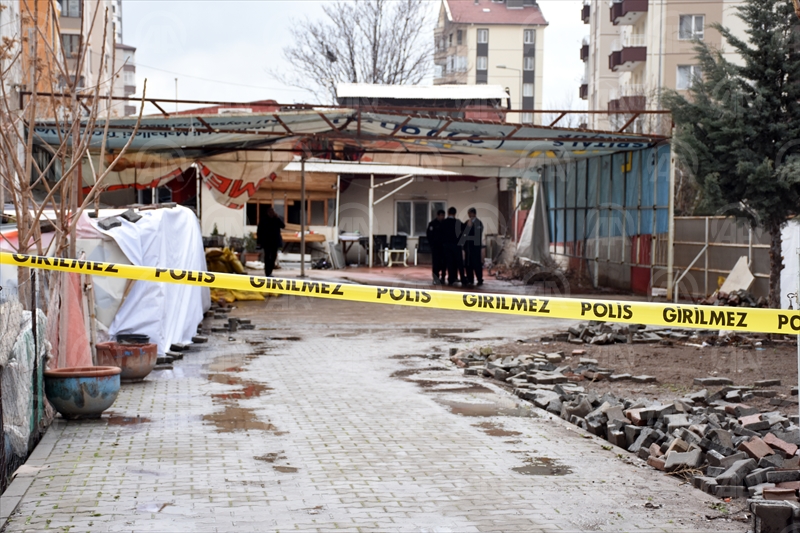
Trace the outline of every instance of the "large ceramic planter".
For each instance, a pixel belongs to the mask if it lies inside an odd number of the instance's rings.
[[[117,367],[101,366],[103,367],[74,367],[44,371],[45,391],[47,398],[54,407],[66,419],[97,418],[114,403],[120,388],[120,379],[121,369]]]
[[[97,362],[98,366],[113,366],[121,369],[120,378],[122,382],[134,382],[141,381],[152,371],[156,364],[158,356],[157,344],[123,344],[115,342],[107,342],[96,344]]]

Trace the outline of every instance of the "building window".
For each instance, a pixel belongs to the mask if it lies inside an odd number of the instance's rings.
[[[488,43],[488,39],[489,31],[488,29],[478,29],[477,32],[477,42],[480,44],[484,44]]]
[[[82,0],[64,0],[61,2],[62,7],[61,17],[77,18],[81,18],[82,14]]]
[[[467,72],[467,56],[455,56],[454,68],[456,72]]]
[[[463,43],[463,31],[461,30],[457,30],[456,34],[457,38],[457,45],[462,45]]]
[[[66,34],[62,34],[61,37],[62,47],[64,51],[67,58],[75,58],[79,57],[80,53],[81,43],[81,35]]]
[[[702,40],[704,37],[704,15],[681,15],[679,19],[679,40]]]
[[[533,114],[531,113],[522,113],[521,116],[521,122],[524,124],[532,124],[533,122]]]
[[[396,201],[396,234],[412,237],[425,236],[428,223],[436,217],[437,210],[446,210],[446,203],[442,201]]]
[[[695,65],[681,65],[677,67],[677,77],[676,86],[677,90],[684,90],[688,89],[693,85],[695,78],[702,78],[702,71],[700,67]]]
[[[476,69],[479,70],[488,70],[488,58],[485,56],[478,56],[477,59]]]
[[[439,78],[443,77],[444,73],[444,69],[443,65],[436,64],[435,66],[434,64],[434,76],[435,78]]]
[[[535,44],[535,40],[536,30],[530,29],[526,29],[523,33],[524,38],[523,39],[524,44]]]
[[[527,71],[534,71],[535,69],[535,58],[531,57],[525,57],[524,60],[524,70]]]
[[[451,32],[448,37],[448,47],[452,46],[453,44],[453,35]]]
[[[533,97],[534,95],[534,84],[532,83],[524,83],[523,86],[523,97]]]

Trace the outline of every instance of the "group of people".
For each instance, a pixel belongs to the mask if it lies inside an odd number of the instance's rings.
[[[464,223],[456,217],[457,209],[450,207],[445,218],[445,211],[439,210],[435,219],[429,223],[426,234],[432,251],[432,268],[434,284],[447,284],[452,286],[457,282],[466,287],[483,284],[483,269],[481,253],[484,228],[482,222],[476,217],[476,208],[469,208],[468,213],[468,218]]]

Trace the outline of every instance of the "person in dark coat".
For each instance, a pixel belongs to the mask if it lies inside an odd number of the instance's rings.
[[[454,206],[448,209],[448,216],[442,223],[442,240],[445,256],[447,271],[447,283],[451,286],[458,281],[463,272],[463,260],[462,249],[459,243],[460,238],[463,231],[463,223],[455,217],[457,211]]]
[[[477,218],[475,207],[468,210],[468,219],[463,227],[463,232],[459,242],[462,247],[464,252],[465,276],[465,285],[470,286],[474,284],[476,279],[479,286],[483,284],[483,273],[481,253],[484,228],[482,222]]]
[[[278,250],[282,247],[283,243],[281,235],[281,229],[286,228],[284,223],[271,206],[266,208],[266,216],[262,216],[257,228],[257,242],[264,252],[264,261],[265,277],[271,277],[277,258]]]
[[[427,228],[426,233],[431,251],[432,259],[432,271],[434,284],[443,284],[445,277],[446,265],[442,240],[442,224],[445,218],[445,210],[439,210],[435,219],[430,222]]]

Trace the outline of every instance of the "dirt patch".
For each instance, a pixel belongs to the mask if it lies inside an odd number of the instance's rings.
[[[618,397],[633,397],[642,396],[662,400],[682,398],[687,392],[701,389],[693,384],[694,378],[709,377],[727,377],[737,385],[752,385],[755,381],[767,379],[782,379],[781,386],[769,388],[789,397],[791,388],[797,384],[797,365],[796,346],[786,342],[770,342],[766,340],[758,347],[728,346],[688,346],[677,344],[670,346],[651,344],[578,345],[562,342],[543,342],[537,341],[509,343],[494,348],[495,353],[505,355],[563,352],[566,356],[562,364],[576,367],[581,357],[596,359],[599,367],[612,369],[615,374],[650,375],[657,377],[658,383],[644,384],[627,381],[581,381],[580,385],[599,393],[609,392]],[[787,414],[796,414],[796,406],[779,407],[769,404],[769,398],[754,397],[748,404],[760,408],[783,411]],[[572,351],[577,349],[587,351],[584,355],[571,356]]]
[[[274,469],[279,472],[286,473],[295,473],[299,470],[297,467],[285,466],[276,466],[278,465],[272,467]]]
[[[396,371],[391,374],[391,377],[396,378],[404,378],[424,372],[431,371],[450,371],[450,368],[442,367],[425,367],[423,368],[418,368],[402,370]]]
[[[512,468],[512,470],[521,474],[528,475],[562,476],[573,473],[568,467],[559,464],[553,459],[545,457],[532,457],[525,460],[527,464],[523,466]]]
[[[438,392],[455,393],[459,392],[480,393],[490,393],[495,392],[477,382],[457,382],[447,381],[425,380],[405,380],[418,385],[430,392]]]
[[[137,417],[133,417],[119,416],[114,415],[106,418],[105,419],[110,426],[135,426],[140,424],[147,423],[151,421],[149,418],[136,416]]]
[[[277,435],[284,434],[284,432],[279,432],[273,424],[264,422],[259,420],[255,412],[251,409],[240,407],[225,403],[222,411],[216,413],[204,415],[202,420],[212,423],[216,428],[218,432],[223,433],[252,430],[258,430],[271,432]]]
[[[503,427],[493,423],[487,422],[476,424],[472,426],[480,428],[489,436],[504,437],[512,437],[521,435],[522,433],[514,431],[503,429]]]

